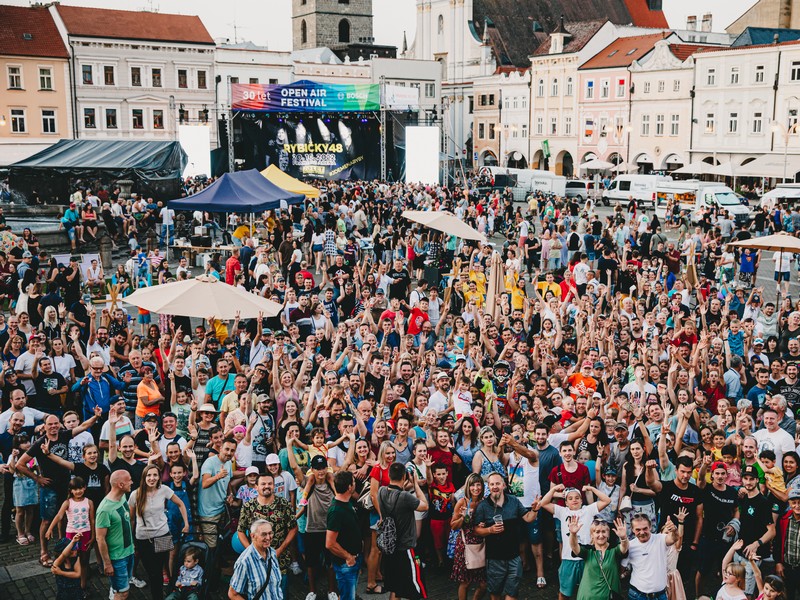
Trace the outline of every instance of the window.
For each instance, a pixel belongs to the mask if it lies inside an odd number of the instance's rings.
[[[739,67],[731,67],[730,74],[729,82],[731,85],[738,84],[739,82]]]
[[[84,85],[93,85],[93,67],[90,65],[82,65],[82,81]]]
[[[733,134],[738,133],[738,113],[733,112],[729,114],[728,133]]]
[[[8,87],[11,89],[22,89],[22,76],[21,67],[17,66],[8,66]]]
[[[485,139],[485,124],[483,123],[479,123],[478,128],[478,138],[481,139]]]
[[[523,96],[521,99],[521,107],[522,109],[526,109],[528,106],[528,102],[527,97]]]
[[[503,99],[503,108],[508,109],[510,108],[510,99],[507,97]]]
[[[435,83],[426,83],[425,86],[425,97],[430,98],[436,97],[435,96]]]
[[[104,85],[109,86],[115,86],[114,66],[104,66]]]
[[[566,96],[569,96],[568,97],[573,95],[573,81],[572,77],[568,77],[567,79],[566,88]]]
[[[550,135],[557,135],[558,129],[558,121],[556,116],[550,118]]]
[[[536,131],[537,135],[543,135],[543,117],[539,116],[538,118],[537,116],[536,127]]]
[[[84,108],[84,128],[89,129],[96,129],[96,110],[93,108]]]
[[[605,80],[601,82],[601,98],[607,98],[609,97],[610,89],[609,80]]]
[[[592,99],[594,96],[594,82],[592,81],[588,81],[586,85],[586,96],[585,94],[586,99]]]
[[[643,93],[645,94],[649,94],[651,90],[651,82],[649,81],[645,81],[644,84],[643,89]]]
[[[239,82],[239,78],[237,77],[231,77],[230,79],[230,83],[233,84],[238,84]]]
[[[42,109],[41,113],[42,115],[42,133],[47,134],[53,134],[57,133],[56,122],[55,110],[51,109]]]
[[[709,68],[706,73],[706,77],[707,85],[712,86],[716,84],[716,70],[713,68]],[[800,63],[797,64],[800,65]]]
[[[199,121],[203,123],[208,123],[209,117],[209,111],[206,105],[203,105],[203,109],[199,111],[198,112]]]
[[[490,106],[494,106],[495,104],[495,96],[494,94],[490,94],[488,97],[488,105]]]
[[[537,89],[537,96],[539,97],[543,97],[545,93],[545,86],[543,78],[538,80]]]
[[[570,116],[565,116],[564,121],[564,135],[567,136],[571,136],[572,134],[572,117]]]
[[[207,89],[207,74],[205,70],[199,70],[197,73],[197,85],[198,89]]]
[[[679,126],[680,118],[678,114],[672,114],[671,119],[670,136],[679,136]]]
[[[338,39],[339,43],[350,43],[350,24],[347,19],[343,19],[339,21],[338,28]]]
[[[757,65],[755,71],[755,83],[762,83],[764,82],[765,72],[765,67],[762,65]]]
[[[10,113],[11,115],[11,133],[26,133],[25,109],[11,109]]]
[[[158,88],[162,87],[162,83],[161,70],[160,68],[152,68],[152,87],[156,87]]]
[[[348,4],[351,2],[348,0],[338,0],[338,3],[341,4]]]
[[[249,83],[252,84],[258,84],[259,82],[259,78],[255,77],[257,78],[249,78]]]
[[[594,131],[594,123],[592,119],[586,119],[585,122],[584,138],[592,138]]]
[[[518,136],[518,131],[516,126],[512,126],[511,129],[511,134],[513,138],[517,138]]]
[[[141,67],[131,67],[131,85],[139,88],[142,84],[141,77]]]
[[[665,81],[663,80],[659,80],[658,82],[657,89],[658,93],[663,93],[665,90]]]
[[[495,138],[495,124],[493,123],[489,123],[488,126],[488,136],[490,140],[496,139]]]
[[[800,61],[793,61],[791,67],[791,75],[790,77],[792,81],[800,81]]]
[[[649,136],[650,132],[650,115],[642,115],[641,122],[641,136]]]
[[[442,35],[444,31],[444,20],[443,15],[439,15],[438,18],[437,30],[439,35]]]
[[[153,112],[153,128],[157,130],[164,130],[164,115],[163,110],[159,109],[155,109]]]
[[[481,94],[479,98],[479,105],[482,106],[486,106],[487,104],[487,97],[485,94]]]
[[[475,104],[474,100],[474,96],[469,96],[469,114],[474,114],[474,104]]]
[[[118,126],[117,121],[117,109],[105,109],[105,115],[106,129],[117,129]]]
[[[558,96],[558,91],[559,83],[557,78],[554,78],[551,85],[551,96]]]
[[[616,97],[619,98],[623,98],[625,95],[625,90],[626,84],[625,79],[618,79],[616,87]]]
[[[753,120],[752,133],[757,134],[761,134],[763,130],[763,117],[761,112],[756,112],[753,116]]]
[[[188,75],[186,69],[178,69],[178,88],[188,88]]]
[[[181,124],[190,122],[189,121],[189,111],[184,108],[182,104],[181,104],[179,108],[179,121]]]
[[[663,114],[657,114],[656,117],[655,136],[664,136],[664,123],[665,119]]]
[[[144,129],[143,109],[132,109],[132,129]]]
[[[674,80],[673,81],[673,92],[680,92],[681,86],[681,81],[677,79],[676,79]]]
[[[51,68],[47,67],[40,67],[39,70],[39,84],[41,90],[53,90],[52,73]]]
[[[307,44],[308,40],[307,27],[307,25],[305,20],[301,20],[300,29],[301,44]]]
[[[528,128],[527,124],[523,124],[521,127],[521,136],[524,140],[528,138]]]
[[[712,113],[707,113],[705,121],[705,134],[715,134],[715,115]]]

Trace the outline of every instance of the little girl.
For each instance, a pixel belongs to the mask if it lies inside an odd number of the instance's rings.
[[[677,538],[676,543],[668,547],[666,556],[668,585],[667,586],[667,594],[668,600],[686,600],[683,582],[680,572],[676,569],[683,541],[684,531],[684,522],[688,514],[687,508],[681,507],[676,515]],[[672,523],[668,521],[662,530],[662,534],[666,528]]]
[[[18,458],[30,449],[30,440],[27,434],[23,433],[14,437],[12,448],[8,463],[9,470],[14,474],[13,487],[13,500],[16,511],[15,523],[17,531],[17,543],[24,546],[34,542],[35,538],[31,533],[31,527],[34,515],[34,508],[39,504],[37,484],[34,480],[18,472],[16,468]],[[26,466],[32,469],[33,461]]]
[[[750,559],[750,564],[752,568],[756,585],[759,593],[755,600],[786,600],[786,586],[783,580],[778,575],[770,575],[765,578],[763,578],[759,567],[754,560]]]
[[[81,587],[85,592],[89,569],[89,551],[94,540],[94,523],[95,519],[93,502],[86,497],[86,484],[82,478],[76,476],[68,483],[69,495],[48,528],[45,535],[48,540],[52,538],[53,532],[66,514],[67,518],[66,538],[71,540],[77,536],[80,540],[72,547],[79,552],[80,570]]]
[[[80,545],[82,535],[78,533],[70,539],[63,538],[56,543],[54,549],[58,555],[51,568],[51,572],[55,575],[57,592],[55,600],[74,600],[87,597],[85,590],[78,580],[84,580],[85,570],[82,566],[80,560],[76,561],[76,545]]]
[[[177,430],[179,434],[185,438],[189,438],[188,428],[189,418],[192,412],[190,402],[189,391],[182,387],[176,390],[174,376],[170,376],[170,382],[173,402],[171,404],[171,411],[177,416]]]
[[[716,600],[746,600],[747,597],[744,590],[745,584],[745,568],[744,564],[733,563],[733,559],[734,553],[744,547],[744,541],[740,539],[733,544],[724,557],[722,564],[722,578],[723,584],[716,596]]]

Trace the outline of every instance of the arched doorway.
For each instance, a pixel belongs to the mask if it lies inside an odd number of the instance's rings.
[[[541,150],[537,150],[535,153],[531,162],[531,168],[536,169],[545,170],[545,160],[543,152]]]
[[[665,171],[673,171],[680,168],[685,165],[684,159],[680,156],[676,154],[669,154],[665,159],[661,169]]]
[[[527,161],[525,157],[519,151],[514,151],[510,153],[507,159],[507,165],[509,168],[526,169],[527,167]]]
[[[608,162],[610,162],[616,166],[622,163],[623,162],[623,158],[620,154],[615,152],[610,155],[608,159]]]
[[[653,159],[649,155],[645,153],[641,153],[635,158],[633,162],[639,166],[639,172],[643,174],[650,174],[654,170],[654,166]]]
[[[574,163],[573,158],[569,152],[565,151],[562,151],[557,154],[555,169],[556,174],[570,178],[574,177]]]
[[[481,154],[480,159],[480,166],[498,166],[497,158],[492,151],[486,150]]]

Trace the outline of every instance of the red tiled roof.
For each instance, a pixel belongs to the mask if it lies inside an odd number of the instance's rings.
[[[53,19],[48,9],[44,7],[32,7],[0,5],[0,55],[25,56],[69,59],[69,54]]]
[[[669,48],[672,54],[681,61],[685,61],[690,56],[699,50],[708,48],[708,45],[688,44],[670,44]],[[715,48],[719,49],[721,48],[717,47]]]
[[[624,0],[631,18],[631,24],[641,27],[655,28],[668,27],[668,24],[662,10],[651,9],[648,4],[648,0]]]
[[[582,65],[579,69],[592,69],[622,67],[628,66],[634,61],[644,56],[653,49],[656,42],[669,36],[671,32],[666,31],[654,34],[621,38],[616,40]]]
[[[198,16],[169,14],[140,11],[142,12],[58,5],[57,10],[63,21],[69,34],[78,36],[124,39],[193,43],[214,45],[213,40]]]

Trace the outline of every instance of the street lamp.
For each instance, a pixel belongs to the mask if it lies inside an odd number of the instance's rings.
[[[783,167],[783,182],[785,183],[787,176],[788,147],[790,136],[798,132],[797,110],[794,113],[794,119],[789,122],[788,127],[785,127],[777,121],[772,121],[771,128],[774,133],[779,133],[783,136],[784,142]],[[796,96],[791,96],[787,98],[787,104],[792,100],[800,102],[800,98]]]

